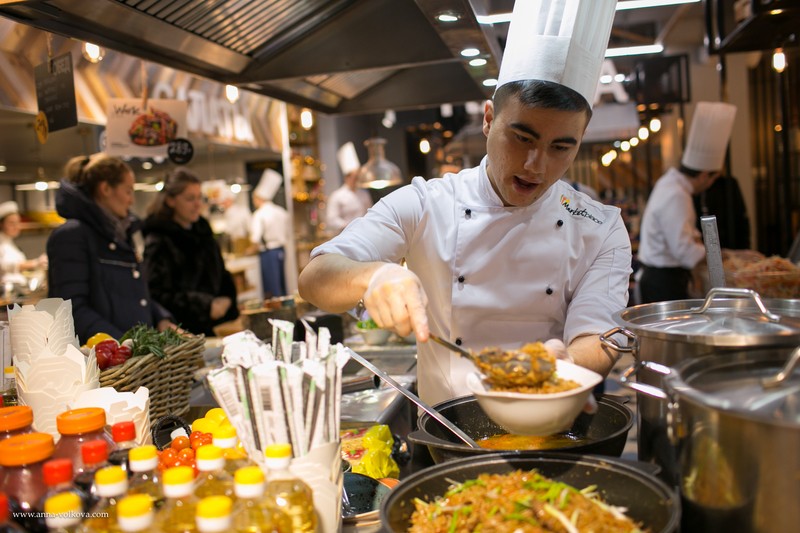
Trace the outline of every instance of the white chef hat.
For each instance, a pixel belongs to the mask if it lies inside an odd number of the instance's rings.
[[[283,176],[277,172],[271,169],[266,169],[262,174],[259,183],[253,192],[254,195],[265,200],[271,201],[274,198],[283,182]]]
[[[11,214],[15,213],[19,213],[19,208],[17,203],[13,201],[8,201],[0,203],[0,221],[6,217]]]
[[[589,105],[593,104],[600,72],[608,42],[615,12],[616,0],[517,0],[515,3],[499,74],[498,87],[510,82],[526,80],[541,80],[554,82],[572,89],[582,95]]]
[[[346,176],[355,170],[359,169],[361,166],[354,144],[351,142],[347,142],[338,149],[337,154],[337,158],[343,176]]]
[[[731,104],[716,102],[697,102],[682,160],[683,165],[691,169],[702,171],[718,171],[723,168],[725,155],[732,130],[737,108]]]

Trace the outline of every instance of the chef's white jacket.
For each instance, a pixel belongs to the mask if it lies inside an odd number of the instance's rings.
[[[0,232],[0,281],[4,282],[25,283],[25,278],[19,271],[19,265],[26,260],[26,256],[15,244],[12,238],[4,233]]]
[[[670,168],[656,183],[650,195],[644,211],[640,231],[640,243],[638,253],[639,260],[647,266],[663,268],[668,267],[694,268],[705,255],[704,245],[700,241],[700,233],[696,227],[696,214],[692,199],[692,186],[689,178],[674,168]]]
[[[284,208],[269,201],[261,205],[253,214],[251,222],[250,235],[251,242],[259,245],[261,251],[274,249],[282,247],[286,245],[289,239],[291,226],[288,211]]]
[[[475,351],[490,346],[517,347],[526,342],[559,338],[568,343],[581,334],[599,334],[615,326],[611,315],[626,306],[631,263],[630,241],[618,208],[601,204],[558,180],[535,204],[525,207],[505,207],[490,185],[485,158],[479,167],[427,181],[419,177],[381,200],[365,216],[352,222],[343,233],[312,251],[312,256],[335,252],[359,261],[399,262],[404,257],[410,269],[418,275],[429,298],[428,315],[431,331]],[[465,376],[475,369],[470,362],[429,341],[418,346],[418,389],[423,401],[433,404],[468,393]]]
[[[346,185],[342,185],[331,194],[327,202],[326,217],[326,222],[328,227],[334,235],[342,230],[354,219],[364,215],[372,205],[372,200],[368,192],[363,189],[358,189],[354,191]]]

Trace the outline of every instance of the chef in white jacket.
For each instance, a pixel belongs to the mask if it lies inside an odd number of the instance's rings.
[[[256,210],[252,215],[250,231],[250,241],[259,251],[264,297],[279,297],[287,294],[285,272],[285,247],[290,238],[291,224],[289,213],[285,208],[274,203],[273,199],[283,183],[283,176],[274,170],[266,169],[262,174],[259,183],[252,193],[252,197]]]
[[[24,253],[16,246],[14,239],[21,234],[21,221],[18,204],[13,201],[0,202],[0,282],[5,283],[27,284],[27,280],[21,271],[42,268],[47,268],[47,256],[43,254],[37,258],[28,260]]]
[[[699,102],[696,107],[689,134],[679,169],[671,168],[656,182],[644,210],[640,233],[639,259],[642,264],[642,271],[638,281],[641,299],[641,303],[688,299],[692,270],[705,260],[705,249],[696,226],[697,219],[692,197],[708,189],[719,176],[724,164],[724,160],[736,113],[736,107],[730,104],[717,102]]]
[[[363,217],[350,224],[343,233],[312,251],[312,260],[299,276],[300,295],[317,306],[338,313],[354,307],[361,298],[375,322],[404,336],[413,330],[418,338],[418,390],[423,400],[432,404],[469,393],[465,383],[467,373],[475,370],[471,363],[426,340],[430,331],[475,351],[488,346],[513,347],[537,340],[556,339],[566,344],[570,356],[579,364],[607,374],[614,358],[601,348],[598,335],[614,326],[612,314],[626,306],[631,262],[630,242],[618,208],[597,203],[560,180],[576,156],[589,118],[614,12],[615,0],[516,1],[498,84],[493,100],[485,104],[483,130],[487,137],[487,155],[478,167],[426,181],[420,177],[382,199]],[[398,265],[405,258],[408,268]]]
[[[339,233],[353,220],[364,215],[373,204],[370,194],[366,190],[357,187],[358,172],[361,166],[354,146],[351,141],[341,146],[337,153],[337,158],[343,177],[343,184],[332,193],[328,199],[326,211],[326,221],[328,228],[334,235]]]

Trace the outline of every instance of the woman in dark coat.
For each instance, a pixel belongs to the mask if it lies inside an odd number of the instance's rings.
[[[151,293],[173,313],[180,327],[196,334],[214,335],[213,327],[221,323],[235,319],[239,315],[236,303],[237,294],[231,275],[225,268],[220,249],[207,220],[200,215],[203,203],[200,179],[186,169],[177,169],[168,176],[160,193],[148,210],[149,214],[144,225],[145,243],[145,267]]]
[[[66,176],[56,193],[56,206],[58,214],[68,220],[63,225],[55,229],[47,241],[49,296],[71,300],[76,333],[82,343],[99,331],[119,339],[125,331],[142,322],[161,330],[174,326],[171,315],[151,297],[142,268],[143,239],[140,230],[140,220],[129,212],[133,199],[134,174],[130,167],[120,159],[97,153],[92,158],[81,156],[71,159],[66,168]]]

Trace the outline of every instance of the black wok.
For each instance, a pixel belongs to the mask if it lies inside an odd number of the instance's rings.
[[[629,431],[633,422],[633,412],[623,404],[621,399],[606,395],[598,397],[598,411],[595,415],[580,414],[569,431],[573,434],[585,438],[573,445],[547,450],[574,453],[587,453],[619,457],[623,452]],[[496,453],[497,450],[467,447],[425,412],[418,419],[418,429],[408,435],[408,441],[418,445],[426,445],[434,462],[439,463],[466,457]],[[508,432],[488,418],[473,395],[446,401],[435,405],[436,410],[475,440]]]
[[[533,452],[535,453],[507,452],[464,458],[437,465],[418,472],[400,482],[382,502],[380,513],[383,529],[393,532],[405,532],[409,526],[415,498],[430,501],[445,493],[453,481],[460,482],[475,478],[482,473],[507,473],[518,469],[529,470],[535,468],[543,475],[571,485],[579,489],[596,484],[604,500],[608,503],[627,508],[627,515],[645,526],[652,533],[672,532],[677,531],[681,512],[679,499],[665,483],[651,475],[612,458],[558,453]]]

